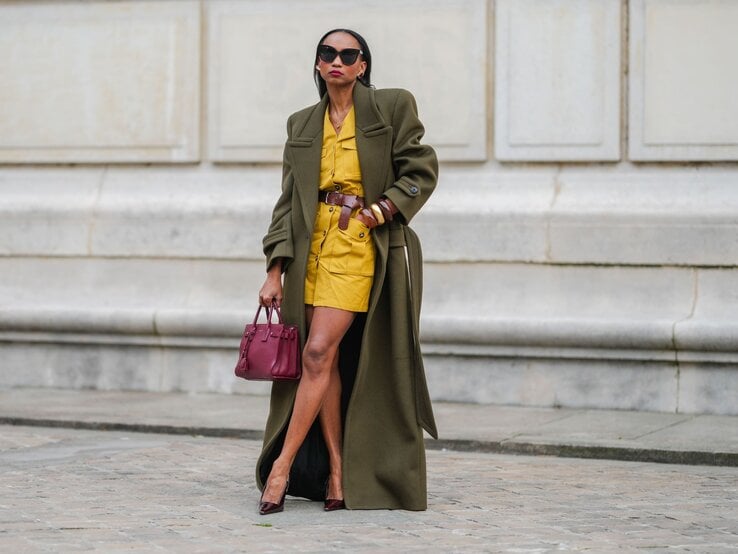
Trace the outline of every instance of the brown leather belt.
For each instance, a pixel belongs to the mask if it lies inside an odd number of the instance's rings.
[[[319,201],[330,205],[341,206],[341,210],[339,218],[338,227],[343,230],[347,229],[351,213],[355,208],[364,208],[365,205],[364,198],[356,195],[349,195],[331,191],[320,191],[318,197]]]

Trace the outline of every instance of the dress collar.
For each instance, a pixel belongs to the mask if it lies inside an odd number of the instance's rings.
[[[340,133],[336,136],[335,130],[329,116],[329,107],[326,105],[323,127],[323,139],[334,138],[337,142],[341,142],[345,140],[355,138],[355,132],[356,128],[355,123],[355,108],[353,104],[344,120]]]

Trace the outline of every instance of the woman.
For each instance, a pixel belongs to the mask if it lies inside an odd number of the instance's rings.
[[[274,382],[262,453],[257,463],[256,476],[261,493],[260,514],[282,511],[286,494],[325,501],[325,511],[343,508],[396,508],[418,510],[427,508],[423,428],[437,439],[418,343],[418,323],[422,283],[419,241],[407,225],[426,201],[436,185],[438,165],[433,149],[419,143],[424,131],[411,93],[398,89],[376,90],[370,87],[371,57],[367,42],[354,31],[339,28],[323,35],[316,50],[314,76],[321,98],[319,103],[291,115],[287,123],[288,138],[284,153],[282,193],[274,209],[271,224],[263,242],[268,276],[258,295],[261,305],[280,304],[285,321],[298,324],[304,341],[302,379],[298,382]]]

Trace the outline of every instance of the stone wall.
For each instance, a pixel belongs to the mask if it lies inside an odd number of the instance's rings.
[[[232,372],[240,329],[252,315],[263,272],[260,244],[279,185],[285,119],[291,112],[318,99],[310,76],[316,39],[330,27],[352,27],[367,37],[374,57],[373,81],[378,87],[399,86],[414,91],[428,135],[442,162],[439,189],[413,224],[425,244],[426,272],[422,336],[433,398],[465,401],[738,414],[738,62],[738,3],[728,0],[414,0],[365,3],[329,0],[0,2],[0,316],[0,385],[77,387],[266,393],[265,385],[235,381]]]

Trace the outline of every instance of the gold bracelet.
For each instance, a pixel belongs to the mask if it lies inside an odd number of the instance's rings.
[[[379,225],[381,225],[385,223],[385,219],[383,214],[379,206],[375,203],[374,203],[372,204],[371,204],[370,208],[374,215]]]

